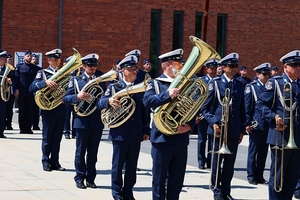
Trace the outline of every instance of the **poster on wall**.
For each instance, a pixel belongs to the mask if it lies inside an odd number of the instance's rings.
[[[15,52],[14,61],[15,67],[17,64],[24,63],[24,53],[26,52]],[[35,54],[37,58],[37,64],[36,64],[37,66],[42,68],[42,53],[38,52],[32,52],[32,56],[33,55]]]

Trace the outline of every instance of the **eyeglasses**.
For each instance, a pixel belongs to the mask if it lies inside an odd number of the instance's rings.
[[[238,64],[228,64],[227,66],[230,68],[238,68]]]
[[[97,67],[97,64],[87,64],[88,67]]]
[[[288,63],[286,64],[292,67],[300,67],[300,63]]]

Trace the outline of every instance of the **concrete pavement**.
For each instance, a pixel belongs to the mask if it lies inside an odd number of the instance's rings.
[[[97,167],[97,177],[95,181],[97,185],[97,189],[77,189],[73,178],[75,174],[74,167],[74,161],[75,139],[66,140],[64,137],[61,143],[60,164],[68,170],[62,172],[58,171],[46,172],[42,170],[41,159],[41,131],[34,131],[34,134],[19,134],[18,124],[14,123],[12,131],[5,130],[6,139],[0,139],[0,200],[14,200],[20,199],[24,200],[47,199],[75,200],[80,199],[87,199],[91,200],[95,199],[102,200],[112,199],[111,194],[110,180],[112,147],[111,143],[107,138],[108,130],[104,131],[102,140],[99,147]],[[190,200],[194,199],[203,200],[209,200],[213,199],[212,193],[208,188],[209,178],[210,174],[208,170],[201,170],[188,164],[183,188],[180,197],[181,200]],[[134,188],[134,195],[137,200],[151,200],[151,185],[152,177],[151,172],[152,162],[150,153],[141,152],[139,158],[138,167],[142,170],[137,172],[137,182]],[[239,179],[233,178],[232,183],[232,190],[231,194],[234,198],[248,200],[264,200],[268,199],[267,190],[267,185],[256,185],[258,186],[249,185],[247,181]],[[247,145],[247,139],[240,145]]]

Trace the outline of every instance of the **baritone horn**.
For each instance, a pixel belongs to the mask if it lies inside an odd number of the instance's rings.
[[[282,133],[281,140],[281,148],[279,145],[279,141],[278,143],[280,133],[278,129],[278,124],[276,121],[276,145],[272,148],[275,149],[275,156],[274,177],[274,189],[277,193],[282,191],[284,176],[283,178],[284,168],[284,153],[285,149],[296,149],[298,148],[295,142],[294,138],[293,117],[293,107],[292,98],[293,96],[292,87],[291,83],[287,82],[284,85],[283,90],[284,95],[284,100],[283,102],[289,101],[289,108],[290,110],[289,117],[285,117],[286,113],[286,107],[284,102],[283,115],[282,120],[284,121],[289,120],[289,137],[288,142],[285,146],[285,142],[284,138],[285,132],[283,129]],[[281,167],[279,180],[278,181],[277,174],[277,165],[279,165],[280,163],[280,167]],[[278,163],[278,153],[279,149],[281,152],[281,161],[282,162]],[[287,97],[286,93],[289,93],[289,97]],[[277,186],[277,182],[279,182],[278,188]],[[279,118],[278,114],[276,118]]]
[[[70,77],[71,79],[70,73],[75,70],[76,70],[81,67],[82,63],[80,59],[81,57],[80,53],[74,48],[73,47],[74,54],[70,60],[68,61],[66,65],[65,65],[54,74],[47,80],[51,80],[57,83],[58,87],[56,89],[52,89],[49,87],[42,88],[42,89],[37,91],[35,98],[36,103],[41,109],[46,110],[51,110],[63,103],[62,99],[65,93],[69,83]]]
[[[10,84],[6,82],[6,79],[8,75],[11,72],[9,71],[15,70],[14,66],[10,65],[12,64],[5,63],[5,65],[6,67],[1,79],[0,87],[1,93],[1,97],[4,102],[7,102],[9,100],[11,93],[11,89]]]
[[[221,123],[221,127],[219,145],[219,150],[215,152],[214,149],[215,149],[216,137],[216,133],[214,133],[214,137],[212,150],[211,153],[212,153],[211,160],[210,180],[209,188],[210,187],[211,188],[213,184],[213,173],[212,173],[214,161],[214,153],[218,154],[216,172],[215,183],[213,188],[216,188],[218,183],[218,179],[220,164],[220,155],[223,154],[232,154],[229,149],[227,141],[228,129],[229,113],[229,109],[231,105],[231,102],[230,89],[226,87],[224,97],[222,101],[222,110]]]
[[[164,134],[169,135],[178,134],[178,126],[180,126],[191,120],[197,113],[200,108],[208,97],[208,91],[207,84],[199,78],[193,79],[192,77],[199,71],[206,61],[213,58],[220,59],[219,54],[211,47],[206,43],[198,38],[194,36],[190,36],[189,39],[194,45],[192,50],[186,62],[183,67],[169,86],[168,90],[175,88],[180,89],[180,94],[170,102],[156,108],[154,112],[154,122],[158,130]]]

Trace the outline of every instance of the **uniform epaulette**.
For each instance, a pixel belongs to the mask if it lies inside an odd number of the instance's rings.
[[[249,83],[249,84],[253,85],[257,83],[255,81],[253,81]]]
[[[277,79],[282,79],[282,76],[274,76],[270,78]]]
[[[216,77],[214,77],[213,80],[220,80],[222,78],[218,76]]]

